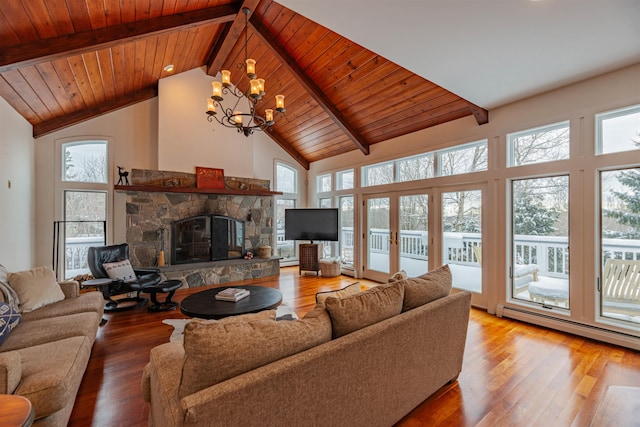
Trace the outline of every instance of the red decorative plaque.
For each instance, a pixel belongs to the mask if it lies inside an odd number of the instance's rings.
[[[224,189],[224,170],[215,168],[196,167],[196,182],[197,188],[218,189]]]

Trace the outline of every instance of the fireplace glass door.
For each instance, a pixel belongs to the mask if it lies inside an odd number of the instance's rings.
[[[206,262],[211,260],[211,241],[210,216],[202,216],[178,221],[173,224],[173,263],[189,263]]]

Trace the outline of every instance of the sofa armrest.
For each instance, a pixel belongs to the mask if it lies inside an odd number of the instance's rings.
[[[65,296],[65,299],[76,298],[80,295],[79,291],[80,289],[79,282],[74,280],[67,280],[69,281],[58,282]]]
[[[13,394],[20,382],[22,374],[21,367],[21,357],[17,351],[0,352],[0,394]]]

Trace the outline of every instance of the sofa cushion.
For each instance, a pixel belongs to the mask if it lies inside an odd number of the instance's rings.
[[[316,300],[316,303],[323,304],[324,306],[325,300],[329,297],[343,298],[352,295],[354,295],[361,292],[360,285],[358,281],[339,290],[318,292],[315,296]]]
[[[129,281],[135,281],[137,278],[133,268],[129,259],[120,261],[101,264],[110,279],[116,280]]]
[[[73,404],[90,356],[92,341],[86,337],[74,337],[26,348],[15,351],[20,355],[22,363],[22,378],[14,393],[23,396],[30,400],[35,410],[36,420],[45,417]]]
[[[25,321],[17,327],[14,333],[0,346],[0,351],[6,351],[15,350],[77,336],[86,336],[93,342],[99,325],[101,320],[101,315],[95,312],[84,312],[45,319]]]
[[[416,278],[408,278],[397,283],[404,283],[404,299],[402,311],[406,311],[417,307],[446,296],[450,293],[452,286],[452,277],[450,269],[448,265],[444,265],[432,271]]]
[[[28,321],[40,319],[51,318],[71,314],[85,312],[95,312],[102,316],[104,308],[104,300],[101,292],[88,292],[82,294],[76,298],[67,299],[57,302],[27,313],[22,313],[23,321]]]
[[[19,323],[21,319],[21,315],[8,304],[4,302],[0,302],[0,346],[4,343],[11,333]],[[6,351],[5,347],[0,347],[0,351]]]
[[[340,299],[333,297],[326,298],[325,305],[331,320],[333,338],[337,338],[396,315],[400,313],[403,305],[404,287],[401,281],[390,284],[380,285],[357,294]]]
[[[309,315],[302,319],[284,322],[272,320],[256,320],[235,322],[231,320],[220,322],[194,319],[185,326],[184,341],[185,356],[179,392],[180,398],[272,362],[308,349],[331,339],[331,322],[323,307],[317,307],[313,315]]]
[[[32,269],[8,274],[9,284],[15,291],[19,299],[19,307],[21,312],[29,312],[64,299],[65,295],[58,284],[54,274],[50,267],[39,267]]]
[[[0,264],[0,301],[8,303],[15,311],[19,311],[19,300],[18,296],[13,288],[9,285],[8,276],[9,272],[7,270],[4,266]]]

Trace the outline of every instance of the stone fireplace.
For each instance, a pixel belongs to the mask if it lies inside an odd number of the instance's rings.
[[[277,258],[245,260],[242,256],[248,251],[256,252],[258,247],[262,245],[273,246],[273,195],[262,195],[216,194],[184,191],[174,192],[170,189],[147,191],[139,185],[129,187],[118,187],[117,191],[126,191],[126,240],[130,247],[130,260],[135,267],[148,267],[157,265],[160,251],[164,247],[165,266],[159,268],[166,279],[181,279],[186,286],[191,287],[279,275],[279,262]],[[194,217],[207,218],[225,218],[235,224],[242,223],[242,254],[235,259],[227,259],[218,261],[198,259],[196,263],[185,264],[182,260],[174,259],[176,252],[173,247],[175,239],[173,223]]]

